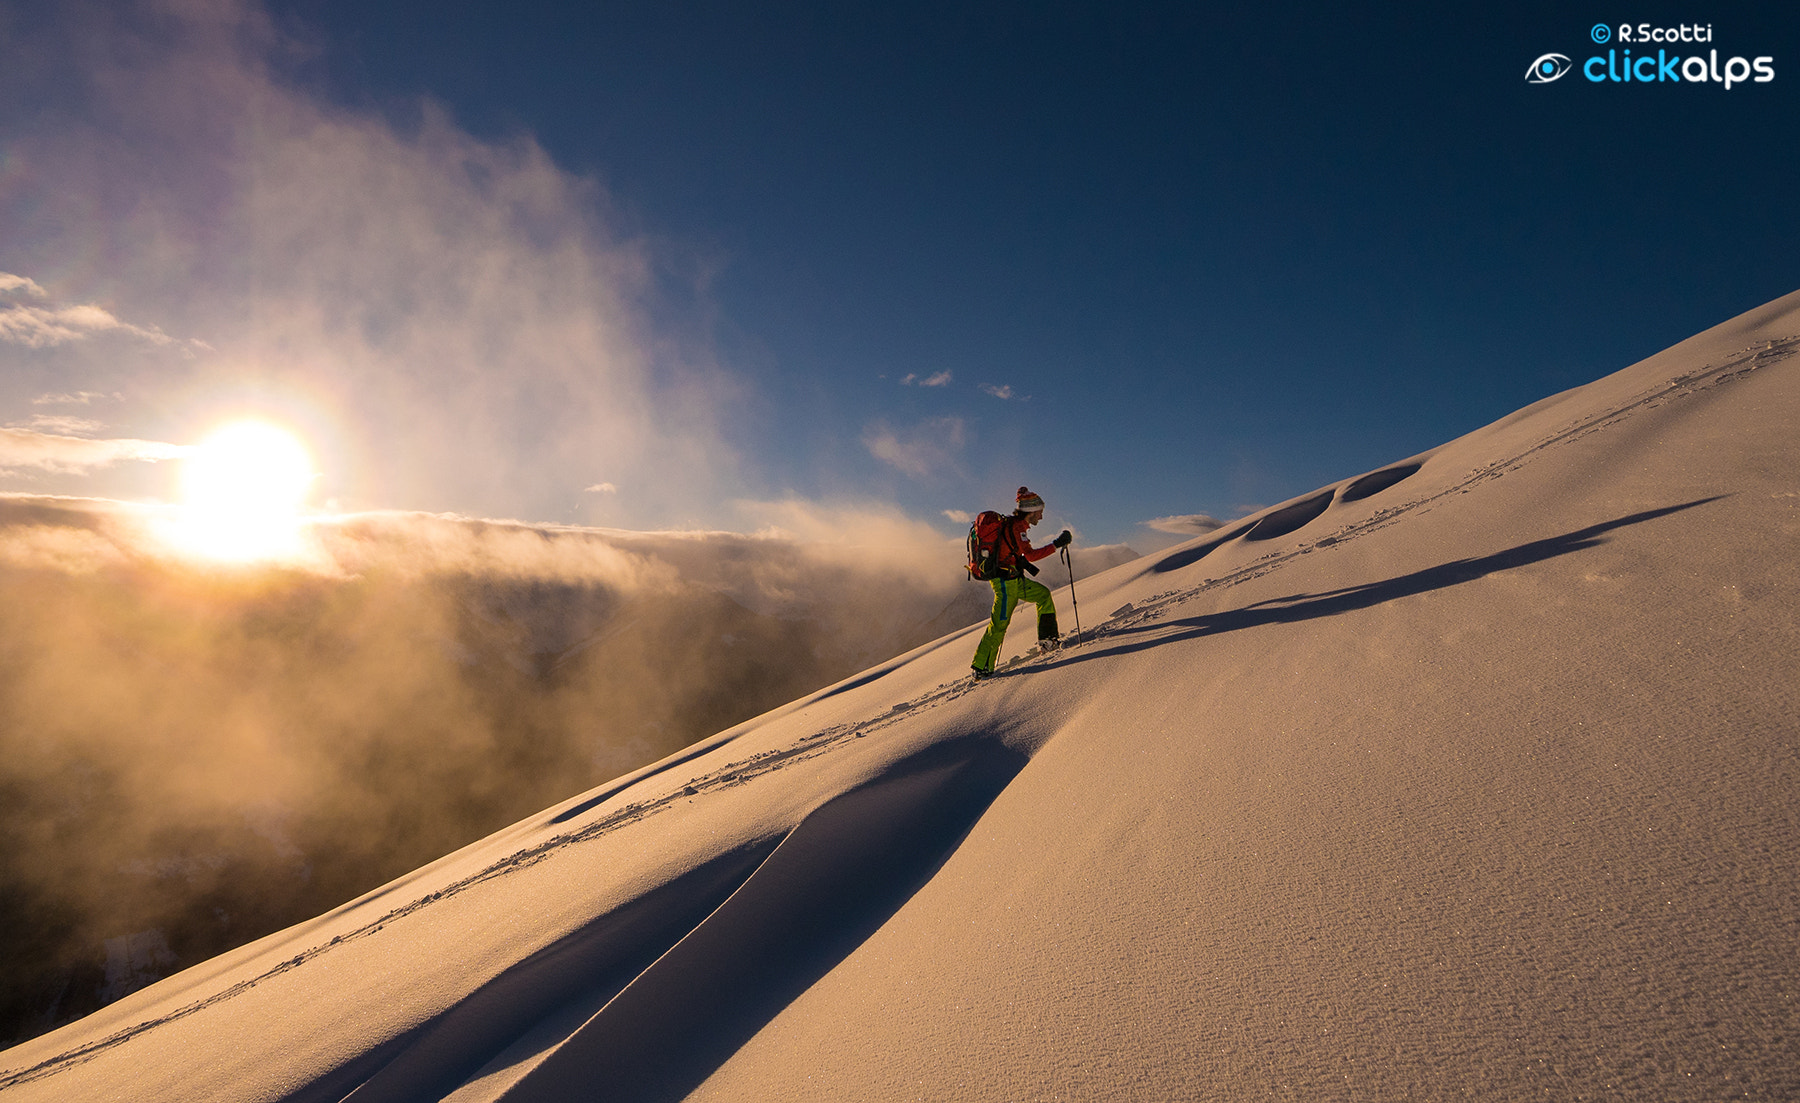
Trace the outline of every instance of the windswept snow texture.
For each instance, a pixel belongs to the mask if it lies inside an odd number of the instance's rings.
[[[142,990],[78,1023],[0,1054],[0,1100],[866,1100],[1478,1098],[1800,1098],[1799,760],[1800,670],[1800,292],[1481,430],[1078,583],[1091,622],[1078,645],[1047,657],[1026,654],[1033,632],[1015,627],[1000,676],[976,686],[966,675],[979,624],[777,710],[488,838],[336,911]]]

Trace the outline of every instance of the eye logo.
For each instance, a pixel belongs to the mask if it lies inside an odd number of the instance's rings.
[[[1546,84],[1558,80],[1572,69],[1572,62],[1567,56],[1555,53],[1547,53],[1534,61],[1528,69],[1525,79],[1529,83]]]

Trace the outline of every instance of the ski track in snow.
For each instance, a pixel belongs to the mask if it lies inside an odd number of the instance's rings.
[[[1744,350],[1721,365],[1704,367],[1671,380],[1667,385],[1599,414],[1584,418],[1507,459],[1475,469],[1460,482],[1433,494],[1378,511],[1363,521],[1343,527],[1308,544],[1270,554],[1236,570],[1191,587],[1167,591],[1139,603],[1128,604],[1085,633],[1077,648],[1084,648],[1101,639],[1165,618],[1180,606],[1205,593],[1235,586],[1261,577],[1302,556],[1335,547],[1387,527],[1408,513],[1426,511],[1442,500],[1470,492],[1473,487],[1525,467],[1538,453],[1617,425],[1640,412],[1709,390],[1794,356],[1800,349],[1800,334]],[[1315,518],[1336,502],[1360,500],[1409,478],[1429,462],[1429,452],[1424,457],[1385,468],[1346,483],[1334,490],[1322,490],[1274,513],[1311,505],[1322,498],[1330,499]],[[1181,559],[1184,568],[1234,540],[1251,538],[1270,513],[1255,516],[1193,548],[1167,553],[1166,559]],[[1391,482],[1382,482],[1384,474],[1405,470]],[[1350,493],[1373,483],[1377,489],[1363,493]]]
[[[823,754],[840,743],[876,734],[900,720],[983,690],[969,677],[899,703],[872,720],[828,726],[779,749],[767,750],[719,767],[668,793],[623,805],[580,827],[549,836],[448,885],[395,908],[349,932],[338,935],[208,997],[25,1068],[0,1073],[0,1090],[40,1079],[90,1059],[141,1034],[225,1002],[344,944],[363,938],[435,902],[536,864],[560,849],[599,838],[660,813],[686,798],[737,786]],[[1800,334],[1744,348],[1721,364],[1702,367],[1599,414],[1580,419],[1505,460],[1479,467],[1449,488],[1384,509],[1302,545],[1273,552],[1226,574],[1122,606],[1058,652],[1026,654],[1005,662],[996,672],[995,682],[1033,668],[1055,666],[1103,641],[1159,623],[1199,596],[1258,579],[1305,555],[1325,551],[1392,525],[1396,520],[1526,466],[1540,453],[1620,424],[1640,412],[1693,396],[1792,358],[1800,349]],[[1329,513],[1331,506],[1368,498],[1412,478],[1441,447],[1245,519],[1193,546],[1164,553],[1149,571],[1183,570],[1232,541],[1276,538],[1294,533]],[[755,727],[709,740],[619,783],[617,788],[576,804],[547,822],[560,823],[602,806],[666,770],[728,745]],[[910,658],[903,656],[849,682],[811,695],[778,712],[790,711],[877,679]],[[911,659],[965,636],[967,629],[910,654]]]

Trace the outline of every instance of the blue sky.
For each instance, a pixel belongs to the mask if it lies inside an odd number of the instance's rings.
[[[269,10],[284,45],[264,50],[274,83],[331,111],[380,120],[402,138],[421,127],[421,99],[436,103],[470,140],[503,146],[528,135],[567,177],[594,183],[585,198],[613,235],[632,241],[645,271],[631,302],[655,393],[673,360],[726,394],[706,422],[717,452],[651,503],[571,497],[568,509],[524,492],[510,512],[532,520],[733,526],[726,499],[885,503],[953,532],[942,512],[998,505],[1023,481],[1092,542],[1158,543],[1141,522],[1170,514],[1235,515],[1431,447],[1556,391],[1589,381],[1800,285],[1795,183],[1800,34],[1780,5],[1635,5],[1629,12],[1550,5],[1403,5],[1359,12],[1336,5],[1002,4],[381,3],[279,0]],[[1595,56],[1594,23],[1674,26],[1708,22],[1721,58],[1773,56],[1776,80],[1737,86],[1524,81],[1539,55]],[[367,504],[493,512],[507,503],[421,482]],[[0,269],[34,279],[71,302],[94,298],[92,283],[53,287],[54,248],[0,249]],[[185,333],[145,305],[131,321]]]

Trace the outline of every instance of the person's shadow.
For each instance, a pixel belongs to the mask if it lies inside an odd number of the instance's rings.
[[[1389,601],[1469,582],[1496,572],[1540,562],[1602,544],[1607,532],[1720,500],[1723,495],[1637,513],[1566,534],[1529,543],[1481,557],[1459,560],[1386,580],[1314,594],[1301,594],[1262,601],[1237,609],[1168,621],[1159,621],[1102,632],[1104,637],[1124,637],[1142,633],[1156,633],[1152,638],[1140,638],[1071,653],[1048,664],[1058,666],[1130,653],[1183,640],[1270,624],[1299,622],[1367,608]]]

